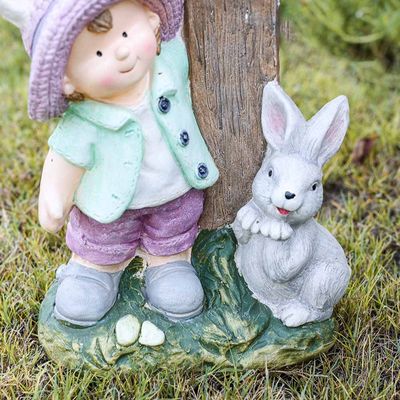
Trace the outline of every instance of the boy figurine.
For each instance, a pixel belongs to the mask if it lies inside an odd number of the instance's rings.
[[[59,267],[57,273],[58,286],[53,314],[57,319],[79,326],[93,326],[111,309],[116,300],[121,275],[131,260],[140,253],[148,267],[145,272],[145,296],[149,305],[173,321],[191,318],[202,312],[204,296],[202,286],[190,261],[191,249],[198,232],[198,222],[203,209],[204,189],[214,184],[218,178],[218,172],[200,132],[192,109],[188,76],[188,60],[184,44],[177,34],[181,25],[183,10],[183,0],[42,0],[28,1],[0,0],[0,13],[22,29],[25,45],[32,58],[29,105],[30,116],[39,121],[63,115],[59,124],[49,140],[50,149],[43,168],[39,200],[39,217],[41,225],[49,232],[59,232],[69,215],[66,241],[73,254],[68,263]]]

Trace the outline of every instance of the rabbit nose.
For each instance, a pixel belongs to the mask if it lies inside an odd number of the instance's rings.
[[[296,194],[292,193],[288,191],[286,191],[285,194],[285,198],[289,200],[290,200],[296,197]]]

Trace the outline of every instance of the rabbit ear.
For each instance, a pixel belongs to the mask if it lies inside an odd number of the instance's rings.
[[[262,124],[264,135],[269,145],[275,150],[282,150],[290,137],[295,131],[304,132],[306,121],[298,108],[288,95],[283,90],[276,81],[272,81],[265,86],[263,94],[262,115]]]
[[[309,151],[314,152],[311,157],[316,160],[319,165],[323,166],[339,149],[346,133],[349,123],[349,104],[346,96],[339,96],[327,104],[308,122],[307,137],[306,141]]]
[[[32,3],[33,0],[0,0],[0,15],[10,22],[17,26],[21,31],[27,27],[33,6]]]

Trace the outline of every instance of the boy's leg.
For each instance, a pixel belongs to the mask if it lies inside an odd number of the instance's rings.
[[[180,253],[169,256],[156,256],[152,255],[145,251],[140,249],[137,250],[136,255],[144,259],[146,264],[148,268],[160,266],[170,262],[181,261],[185,261],[190,262],[191,260],[192,248],[184,251]]]
[[[97,270],[101,272],[106,272],[111,273],[115,272],[124,271],[133,259],[133,257],[123,262],[117,264],[109,265],[101,265],[92,263],[89,261],[85,259],[74,253],[73,253],[70,260],[74,262],[78,263],[86,267],[91,268]]]
[[[113,306],[117,298],[119,282],[123,271],[135,254],[141,231],[141,221],[135,217],[134,212],[128,211],[118,220],[110,224],[101,224],[89,218],[75,207],[71,213],[67,231],[67,245],[73,252],[73,256],[67,265],[62,265],[57,272],[57,279],[59,284],[56,295],[54,314],[57,319],[81,326],[91,326],[101,319]]]
[[[150,214],[144,215],[143,220],[143,232],[141,240],[142,249],[147,253],[144,257],[150,267],[145,271],[146,297],[149,304],[172,320],[189,319],[201,313],[203,307],[204,293],[196,272],[190,262],[191,250],[199,230],[198,222],[203,211],[204,195],[202,191],[192,190],[183,196],[165,205],[154,208]]]

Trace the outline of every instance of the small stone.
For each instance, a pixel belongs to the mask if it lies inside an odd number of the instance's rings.
[[[139,336],[140,328],[140,323],[138,319],[133,315],[129,314],[119,319],[116,325],[115,331],[118,344],[122,346],[127,346],[131,345],[136,342]]]
[[[151,322],[149,321],[145,321],[142,326],[141,334],[140,335],[139,339],[139,343],[143,345],[152,347],[162,345],[165,341],[165,335],[163,331],[161,330]]]
[[[73,343],[72,345],[72,349],[76,352],[80,352],[81,348],[81,345],[78,343]]]

